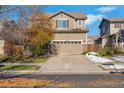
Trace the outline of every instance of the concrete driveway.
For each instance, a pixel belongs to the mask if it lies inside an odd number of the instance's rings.
[[[101,74],[105,73],[104,74],[108,72],[104,71],[94,63],[93,63],[87,58],[83,55],[70,55],[64,54],[62,55],[63,54],[59,55],[49,58],[49,60],[45,63],[43,64],[41,68],[39,73],[48,74],[99,74],[103,73]]]

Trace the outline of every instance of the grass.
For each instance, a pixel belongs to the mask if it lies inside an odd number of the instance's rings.
[[[14,78],[0,79],[0,87],[9,88],[27,88],[40,87],[48,85],[50,83],[52,82],[49,80],[42,80],[30,78],[21,78],[17,77],[19,78],[16,77]]]
[[[37,57],[31,57],[25,58],[21,56],[2,56],[4,57],[0,57],[0,61],[1,63],[6,62],[20,63],[32,63],[36,62],[41,63],[47,61],[48,58],[39,56]]]
[[[45,57],[31,57],[27,59],[30,60],[33,62],[41,62],[39,63],[47,61],[49,59]]]
[[[22,66],[17,65],[13,66],[9,65],[4,65],[6,66],[2,66],[1,65],[0,70],[4,71],[2,70],[37,70],[41,67],[39,66],[30,66],[20,65]]]

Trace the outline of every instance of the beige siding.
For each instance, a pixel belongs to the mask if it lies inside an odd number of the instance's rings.
[[[82,53],[83,53],[87,51],[87,44],[82,44]]]
[[[56,20],[58,19],[62,19],[60,18],[65,19],[67,19],[69,22],[69,26],[68,30],[70,30],[76,28],[85,28],[83,26],[81,27],[77,27],[77,24],[75,19],[69,16],[62,13],[57,15],[51,19],[52,21],[53,29],[57,30],[56,25]],[[83,19],[83,24],[86,24],[84,22],[84,21]],[[85,25],[84,25],[84,26],[85,26]]]
[[[86,33],[55,33],[54,36],[54,40],[82,40],[84,44],[84,41],[86,41]]]
[[[121,23],[121,28],[114,28],[114,23],[111,23],[110,26],[110,35],[114,34],[118,32],[119,32],[120,29],[124,29],[124,23]]]
[[[110,24],[110,35],[114,34],[118,32],[120,28],[114,28],[114,23]]]

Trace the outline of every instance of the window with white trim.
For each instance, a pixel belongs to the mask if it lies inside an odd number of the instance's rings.
[[[103,26],[102,29],[102,33],[105,34],[105,26]]]
[[[77,26],[83,26],[83,20],[77,20]]]
[[[114,23],[114,28],[121,28],[121,23]]]
[[[67,29],[68,27],[68,20],[66,19],[57,19],[57,24],[56,24],[58,29]]]

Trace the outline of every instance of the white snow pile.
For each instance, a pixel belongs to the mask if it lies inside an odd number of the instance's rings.
[[[112,62],[116,62],[110,59],[101,57],[98,53],[92,52],[88,52],[86,55],[86,57],[90,59],[92,62],[99,63],[103,63]]]
[[[116,57],[113,57],[111,58],[117,61],[124,62],[124,56],[114,56]]]
[[[101,67],[103,67],[105,69],[124,69],[124,65],[120,64],[116,64],[112,65],[101,65]]]

